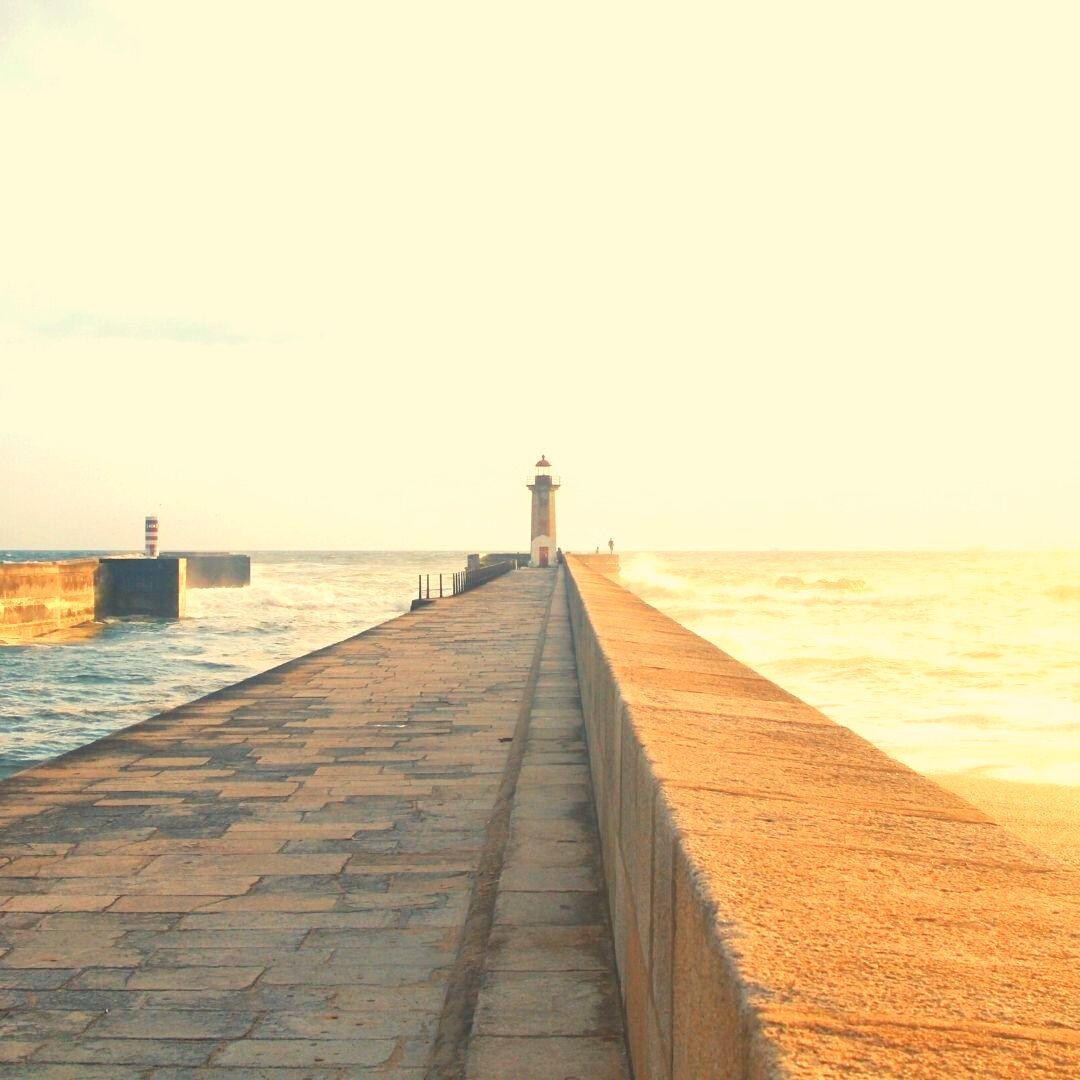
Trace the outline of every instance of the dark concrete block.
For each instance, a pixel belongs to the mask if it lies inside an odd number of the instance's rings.
[[[135,558],[107,558],[100,561],[97,580],[96,617],[140,615],[162,618],[182,618],[185,610],[186,576],[186,560],[178,558],[139,559]]]

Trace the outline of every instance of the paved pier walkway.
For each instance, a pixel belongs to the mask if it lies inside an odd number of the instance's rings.
[[[365,1075],[399,1077],[623,1077],[622,1036],[561,573],[522,571],[246,681],[0,783],[0,1076],[70,1078],[301,1077],[317,1080]]]

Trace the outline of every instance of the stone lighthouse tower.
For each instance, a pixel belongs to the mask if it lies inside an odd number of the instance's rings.
[[[558,479],[551,476],[549,462],[543,454],[536,464],[536,475],[527,486],[532,493],[531,538],[531,567],[546,567],[553,565],[556,546],[555,492],[561,487]]]

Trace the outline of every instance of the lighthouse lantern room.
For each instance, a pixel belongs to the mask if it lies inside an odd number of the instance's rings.
[[[527,485],[532,494],[531,541],[530,565],[534,567],[548,567],[554,564],[556,545],[555,493],[560,487],[559,479],[552,477],[550,463],[543,454],[536,464],[536,474]]]

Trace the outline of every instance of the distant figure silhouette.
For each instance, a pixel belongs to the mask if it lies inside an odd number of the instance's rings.
[[[613,539],[609,539],[608,544],[610,554],[613,554],[614,548],[614,543]]]
[[[597,546],[595,550],[595,554],[599,554],[599,546]]]

